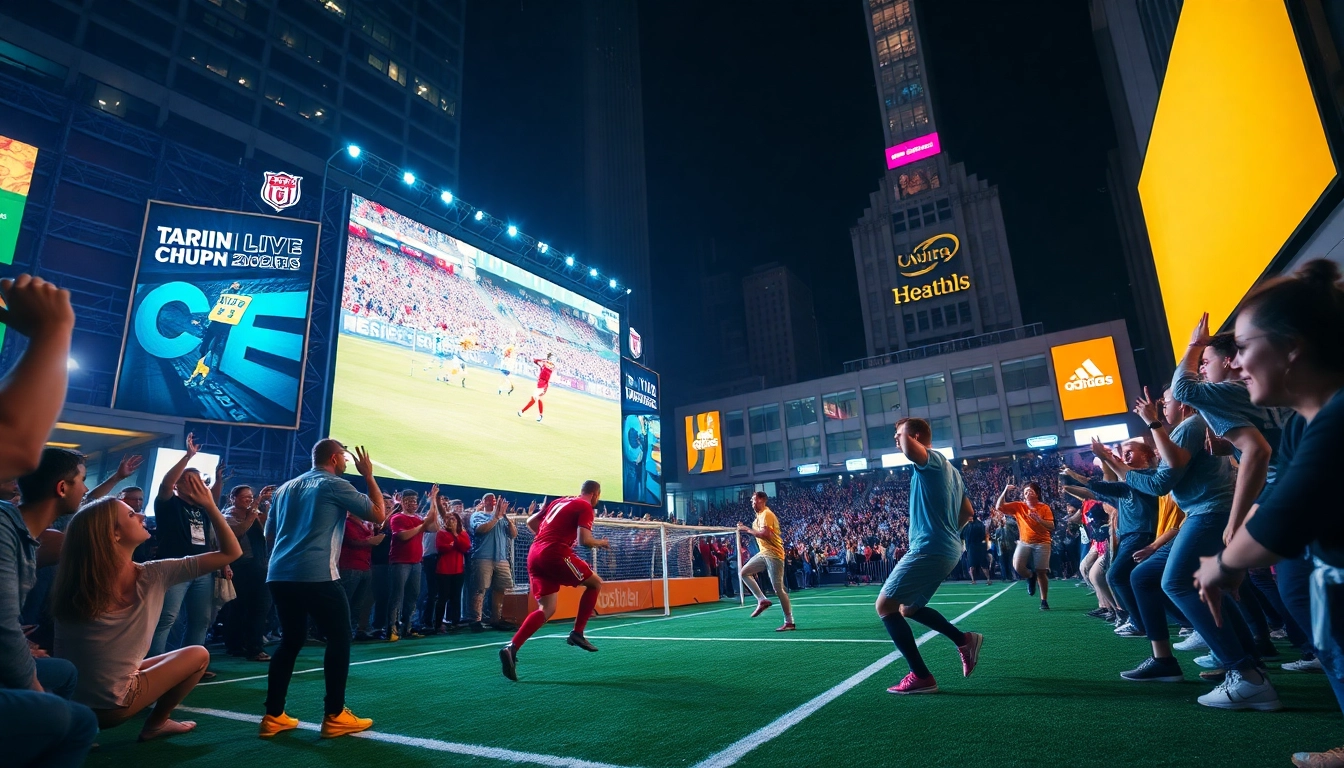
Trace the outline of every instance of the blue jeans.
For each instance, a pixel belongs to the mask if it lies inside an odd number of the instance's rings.
[[[65,699],[70,699],[73,695],[77,685],[78,675],[76,668],[72,663],[64,659],[48,658],[34,659],[36,666],[36,675],[40,684],[45,691]]]
[[[1131,575],[1137,565],[1132,554],[1154,542],[1155,534],[1146,532],[1136,532],[1123,535],[1119,539],[1117,550],[1111,560],[1111,564],[1106,576],[1107,582],[1122,608],[1130,614],[1130,621],[1142,632],[1146,631],[1143,619],[1137,607],[1134,590],[1131,583]]]
[[[391,580],[388,613],[388,630],[400,626],[402,635],[412,629],[412,621],[418,597],[422,567],[420,562],[408,564],[395,563],[390,565]]]
[[[53,693],[43,693],[27,690],[0,688],[0,744],[4,744],[5,764],[17,766],[39,766],[43,768],[77,768],[82,765],[99,731],[97,718],[90,708],[67,700]]]
[[[1135,565],[1130,576],[1130,584],[1135,602],[1136,611],[1131,611],[1131,617],[1138,615],[1148,639],[1155,642],[1169,641],[1170,637],[1167,616],[1170,600],[1162,590],[1163,577],[1172,548],[1171,542],[1156,550],[1150,557]]]
[[[1173,541],[1162,581],[1163,590],[1190,621],[1208,645],[1212,654],[1229,670],[1248,670],[1255,666],[1252,649],[1244,646],[1242,638],[1250,635],[1230,596],[1224,595],[1221,608],[1223,627],[1217,625],[1209,608],[1200,601],[1198,590],[1193,586],[1193,575],[1200,567],[1200,557],[1213,556],[1223,548],[1222,535],[1227,523],[1227,515],[1205,514],[1188,518]]]
[[[180,643],[174,644],[173,649],[195,645],[203,646],[213,613],[214,589],[214,573],[208,573],[189,581],[173,585],[166,590],[161,615],[152,640],[149,657],[158,656],[169,650],[169,634],[180,615],[184,618],[185,633]]]
[[[1310,635],[1312,625],[1311,612],[1310,579],[1314,566],[1310,556],[1303,552],[1301,557],[1285,559],[1276,564],[1275,569],[1278,591],[1289,617],[1302,630],[1305,637],[1303,646],[1299,647],[1302,652],[1316,654]]]

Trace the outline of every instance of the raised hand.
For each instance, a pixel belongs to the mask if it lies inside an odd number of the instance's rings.
[[[1156,402],[1152,399],[1147,387],[1144,387],[1144,395],[1135,401],[1135,405],[1133,412],[1141,418],[1145,424],[1149,424],[1155,421],[1159,421]]]
[[[194,457],[199,451],[201,447],[194,439],[194,433],[188,433],[185,440],[185,450],[188,458]]]
[[[1211,336],[1209,328],[1209,314],[1205,311],[1191,334],[1190,345],[1202,347],[1208,346],[1211,340]]]
[[[355,458],[355,466],[358,472],[363,476],[367,477],[373,475],[373,465],[370,456],[363,446],[355,446],[353,450]]]
[[[26,274],[21,274],[14,279],[0,279],[0,298],[5,306],[0,307],[0,322],[31,338],[60,330],[68,336],[74,324],[74,313],[71,305],[69,292],[39,278]]]
[[[140,455],[125,455],[120,461],[116,474],[123,479],[131,476],[143,464],[143,457]]]
[[[1016,486],[1012,484],[1008,484],[1005,488],[1005,493],[1010,494],[1014,493],[1016,490]]]
[[[213,504],[213,496],[198,473],[192,472],[183,475],[180,481],[181,495],[191,504],[198,507],[207,507]]]
[[[268,485],[262,488],[258,496],[258,503],[268,502],[271,500],[276,489],[276,485]]]

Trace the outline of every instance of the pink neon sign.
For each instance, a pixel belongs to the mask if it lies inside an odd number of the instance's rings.
[[[939,135],[935,132],[902,143],[887,149],[886,153],[888,169],[892,169],[938,154],[940,149]]]

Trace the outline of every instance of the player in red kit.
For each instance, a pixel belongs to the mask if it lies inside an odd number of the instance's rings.
[[[523,408],[516,413],[520,417],[535,403],[538,409],[537,422],[541,422],[544,414],[543,399],[548,390],[550,379],[556,367],[552,359],[554,353],[548,352],[544,359],[533,359],[534,364],[539,366],[538,378],[534,395]]]
[[[503,673],[510,680],[516,680],[517,652],[528,639],[547,622],[556,610],[560,586],[584,586],[573,628],[567,639],[568,644],[592,652],[599,650],[585,639],[583,630],[596,607],[602,584],[601,578],[571,549],[576,537],[582,546],[608,548],[608,540],[594,538],[591,530],[594,519],[594,506],[600,498],[601,488],[597,481],[589,480],[584,482],[577,497],[557,499],[528,518],[527,525],[536,535],[528,555],[528,572],[532,595],[540,607],[527,616],[509,643],[499,650]]]

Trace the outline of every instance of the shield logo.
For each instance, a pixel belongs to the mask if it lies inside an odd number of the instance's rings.
[[[642,340],[640,334],[633,328],[629,328],[628,335],[628,346],[632,358],[637,359],[641,357],[642,353]]]
[[[260,198],[277,212],[295,205],[299,202],[301,194],[301,177],[286,173],[264,172],[264,181],[260,193]]]

